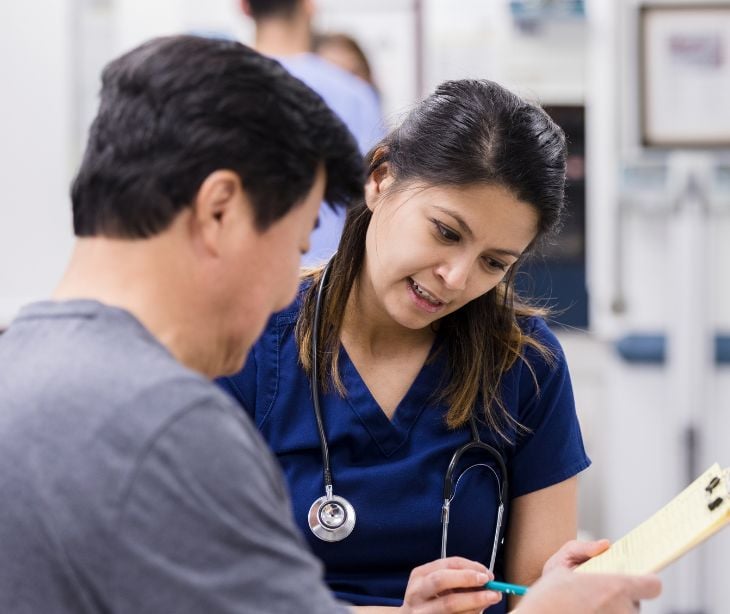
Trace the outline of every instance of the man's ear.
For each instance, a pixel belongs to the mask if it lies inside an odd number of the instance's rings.
[[[248,0],[240,0],[240,6],[242,11],[247,17],[252,18],[252,14],[250,4]]]
[[[193,221],[203,245],[207,252],[217,255],[220,251],[225,231],[231,227],[236,219],[244,215],[246,210],[241,205],[245,197],[239,176],[231,170],[217,170],[206,177],[198,191],[193,206]]]
[[[395,180],[391,172],[389,162],[384,161],[373,170],[368,177],[365,186],[365,201],[368,208],[373,211],[382,198],[387,189],[393,184]]]

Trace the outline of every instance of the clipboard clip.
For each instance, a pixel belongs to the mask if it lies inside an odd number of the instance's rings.
[[[708,510],[713,511],[722,504],[723,500],[723,498],[722,497],[718,497],[712,501],[708,504]]]
[[[711,496],[713,492],[721,482],[721,478],[718,476],[713,476],[705,489],[709,496]],[[710,511],[713,511],[720,506],[723,502],[723,497],[719,496],[708,502],[707,506]]]
[[[706,492],[707,491],[710,495],[716,487],[720,484],[720,477],[716,476],[714,476],[705,488]]]

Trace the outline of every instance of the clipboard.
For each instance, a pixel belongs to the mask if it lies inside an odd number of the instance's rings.
[[[641,574],[658,572],[665,567],[730,523],[730,468],[722,469],[715,463],[683,491],[666,505],[623,537],[612,544],[609,549],[579,566],[574,571],[582,572]]]

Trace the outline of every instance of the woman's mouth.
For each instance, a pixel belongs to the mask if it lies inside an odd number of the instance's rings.
[[[430,313],[435,313],[444,307],[445,303],[432,295],[411,278],[409,276],[408,281],[408,286],[411,291],[411,296],[419,307]]]

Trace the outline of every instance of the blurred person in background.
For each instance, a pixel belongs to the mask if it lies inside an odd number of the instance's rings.
[[[343,33],[322,33],[314,36],[313,50],[321,57],[332,63],[337,65],[366,82],[377,91],[369,62],[366,55],[361,47],[353,37]]]
[[[314,0],[241,0],[242,11],[255,22],[255,48],[260,52],[276,59],[291,73],[315,90],[345,123],[356,139],[362,153],[366,153],[382,136],[383,124],[378,96],[370,86],[347,71],[323,59],[312,51],[313,38],[312,21],[315,11]],[[322,206],[318,225],[311,237],[311,249],[304,259],[304,264],[320,263],[327,260],[337,248],[345,217],[345,210],[341,207],[334,209]]]

